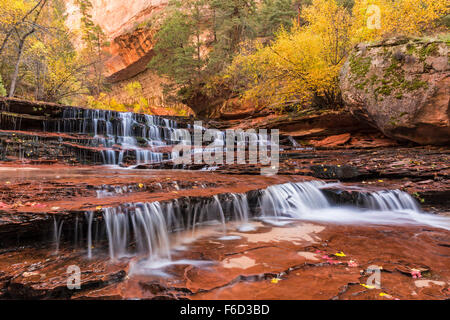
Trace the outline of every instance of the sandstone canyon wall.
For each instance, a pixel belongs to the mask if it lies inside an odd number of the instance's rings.
[[[109,55],[106,62],[105,75],[112,88],[113,95],[120,101],[127,102],[127,95],[124,88],[130,81],[139,81],[143,89],[143,94],[157,105],[161,104],[163,95],[161,85],[165,81],[145,68],[152,56],[152,51],[154,44],[153,38],[155,31],[150,28],[144,28],[140,26],[150,19],[152,15],[163,9],[167,5],[168,0],[135,0],[131,1],[115,0],[91,0],[92,6],[92,19],[100,26],[110,42],[110,46],[106,49]],[[72,28],[78,28],[80,15],[78,9],[73,0],[66,0],[66,8],[68,15],[68,25]]]

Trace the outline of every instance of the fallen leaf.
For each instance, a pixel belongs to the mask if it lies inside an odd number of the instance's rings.
[[[421,278],[422,276],[420,270],[416,269],[411,269],[411,274],[412,278],[416,279],[417,278]]]
[[[277,284],[278,283],[280,279],[276,278],[272,278],[271,281],[271,283]]]

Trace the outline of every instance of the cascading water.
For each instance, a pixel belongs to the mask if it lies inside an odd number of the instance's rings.
[[[86,217],[88,221],[88,241],[87,239],[88,245],[87,243],[88,258],[91,259],[92,257],[92,226],[93,216],[93,212],[87,212],[86,215]]]
[[[324,194],[317,188],[325,183],[317,181],[312,182],[296,183],[290,183],[271,186],[266,189],[260,201],[261,212],[263,217],[283,217],[300,218],[305,212],[317,209],[328,208],[330,205]]]
[[[414,199],[408,194],[399,190],[390,190],[367,193],[363,195],[363,203],[359,206],[343,206],[331,205],[320,189],[326,187],[326,183],[316,182],[293,183],[271,186],[264,191],[260,201],[261,212],[263,217],[277,221],[284,217],[303,220],[348,224],[364,224],[397,225],[406,224],[427,225],[450,230],[450,219],[435,215],[422,212]]]
[[[371,193],[365,195],[363,200],[365,205],[363,206],[373,209],[385,211],[394,210],[411,210],[417,212],[421,211],[416,201],[408,194],[399,190],[384,190]]]
[[[64,220],[57,221],[57,220],[54,216],[53,219],[53,240],[55,244],[55,249],[54,253],[57,254],[59,251],[60,243],[61,241],[62,229],[64,222]]]
[[[68,108],[63,111],[62,119],[57,121],[53,127],[44,124],[44,130],[55,131],[61,133],[75,133],[92,136],[90,146],[101,148],[102,159],[104,164],[113,165],[118,165],[124,162],[126,156],[129,155],[134,158],[137,164],[142,164],[160,162],[171,157],[171,153],[158,152],[157,148],[172,145],[180,141],[173,138],[178,127],[175,121],[157,116],[137,114],[129,112],[119,112],[104,110],[96,110]]]
[[[133,240],[136,244],[136,253],[154,258],[158,257],[165,258],[170,260],[170,255],[169,230],[166,222],[167,216],[163,212],[159,202],[153,203],[137,203],[134,208],[106,208],[103,213],[105,221],[109,245],[109,250],[111,259],[116,259],[133,254],[129,251],[130,243]]]
[[[189,242],[196,237],[196,232],[203,226],[212,227],[220,240],[233,240],[241,238],[234,233],[228,234],[227,222],[232,221],[239,233],[255,230],[251,220],[256,219],[277,226],[281,226],[298,221],[312,221],[337,224],[424,225],[450,230],[450,219],[448,218],[422,212],[413,198],[400,190],[369,192],[361,192],[362,202],[358,205],[337,205],[330,203],[322,189],[331,185],[316,181],[299,183],[289,183],[271,186],[259,193],[252,193],[252,198],[249,202],[249,194],[224,194],[193,201],[188,197],[181,206],[178,200],[161,203],[157,202],[147,203],[131,203],[109,208],[102,208],[103,219],[96,219],[93,212],[86,213],[87,230],[86,234],[87,254],[91,259],[93,242],[98,243],[98,237],[107,240],[111,261],[126,257],[138,256],[145,259],[139,262],[140,268],[151,269],[155,266],[160,267],[176,261],[172,261],[172,251],[185,247],[181,244]],[[63,221],[54,221],[54,237],[57,252],[60,243]],[[78,220],[76,220],[75,232],[77,237],[83,238],[83,230],[78,230]],[[98,235],[98,221],[103,221],[102,234]],[[94,218],[96,223],[95,237],[93,237]]]
[[[130,169],[133,165],[162,163],[180,157],[179,152],[170,148],[176,145],[184,145],[182,156],[189,150],[191,154],[200,153],[214,154],[223,151],[226,145],[227,136],[225,131],[210,129],[197,125],[193,125],[157,116],[115,111],[72,108],[64,108],[61,117],[48,121],[43,121],[43,130],[48,132],[67,133],[70,137],[61,138],[65,145],[71,152],[75,152],[77,157],[94,162],[102,161],[105,165],[127,165]],[[259,146],[266,150],[269,145],[272,149],[273,143],[267,134],[241,131],[237,130],[233,139],[240,150],[245,150],[246,145]],[[203,140],[198,146],[193,131],[202,131]],[[218,167],[213,166],[208,169],[213,170]]]
[[[246,232],[255,230],[255,227],[251,224],[249,222],[249,218],[250,210],[248,202],[247,195],[245,194],[240,193],[238,194],[230,194],[233,198],[232,205],[232,209],[235,213],[235,215],[239,220],[242,223],[238,226],[238,230],[242,232]]]
[[[248,224],[249,209],[246,196],[242,194],[233,194],[228,199],[231,203],[231,207],[224,210],[221,205],[221,199],[217,196],[190,204],[182,211],[177,200],[165,203],[154,202],[150,203],[130,203],[117,207],[103,208],[103,217],[110,258],[114,260],[135,255],[145,256],[152,261],[159,259],[171,261],[171,250],[180,244],[179,232],[192,230],[194,235],[196,228],[204,225],[219,226],[222,234],[226,233],[225,224],[230,220]],[[88,222],[87,240],[88,250],[88,257],[91,257],[93,212],[89,212],[85,214]]]

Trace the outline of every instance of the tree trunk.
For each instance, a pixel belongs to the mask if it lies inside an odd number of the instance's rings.
[[[5,39],[3,40],[2,45],[0,48],[0,57],[3,51],[6,46],[7,43],[9,39],[12,34],[12,31],[11,31],[7,33]]]
[[[39,60],[36,64],[35,84],[35,100],[38,101],[40,100],[41,96],[41,64]]]
[[[11,84],[9,93],[9,97],[13,97],[15,92],[17,81],[19,70],[20,62],[24,47],[25,42],[28,37],[36,31],[34,26],[29,32],[23,35],[23,37],[19,38],[19,42],[17,59],[14,72],[11,80]],[[36,9],[38,9],[37,13],[33,20],[34,25],[36,23],[43,9],[47,2],[47,0],[40,0],[31,11],[30,11],[22,18],[22,22],[25,21],[29,14],[30,14]],[[17,34],[19,35],[17,30],[14,28]]]
[[[9,97],[13,97],[15,92],[17,79],[19,71],[20,62],[23,51],[24,44],[24,40],[22,38],[19,43],[18,52],[17,58],[14,71],[12,76],[9,94]]]
[[[30,36],[33,32],[34,34],[35,29],[33,29],[27,33],[21,38],[19,42],[17,60],[16,59],[15,69],[11,80],[11,84],[9,94],[8,98],[9,97],[13,97],[15,92],[19,70],[21,58],[23,52],[25,41],[29,35]]]

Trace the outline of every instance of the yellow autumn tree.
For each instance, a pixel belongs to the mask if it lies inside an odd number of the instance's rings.
[[[340,96],[338,82],[339,72],[351,48],[359,42],[379,40],[383,37],[398,35],[420,35],[432,26],[436,20],[448,14],[448,0],[354,0],[354,7],[350,10],[338,0],[313,0],[311,4],[303,9],[299,20],[304,22],[300,27],[297,23],[290,31],[282,29],[276,34],[275,40],[265,47],[261,44],[251,45],[245,44],[241,54],[234,58],[224,77],[232,90],[240,92],[243,98],[253,101],[261,101],[266,105],[273,107],[282,107],[288,105],[303,107],[310,105],[332,107],[340,105]]]
[[[243,99],[261,100],[270,105],[276,107],[295,104],[302,106],[309,103],[324,103],[333,105],[338,102],[337,82],[339,70],[350,47],[349,33],[350,29],[350,14],[346,9],[338,5],[335,0],[314,0],[311,6],[304,10],[302,17],[308,24],[301,26],[297,24],[289,31],[282,29],[277,33],[274,41],[268,46],[257,45],[254,53],[244,53],[235,58],[232,64],[228,69],[225,76],[235,87],[243,89]]]
[[[63,0],[0,0],[0,73],[9,96],[14,96],[29,99],[53,102],[70,103],[88,92],[85,84],[85,80],[88,66],[86,62],[76,51],[72,43],[73,37],[72,31],[66,25],[65,5]]]
[[[352,33],[354,37],[353,41],[357,42],[377,40],[387,36],[419,36],[426,30],[432,28],[438,19],[449,14],[450,5],[447,0],[355,0],[353,11],[353,28]]]
[[[13,35],[15,29],[18,25],[31,10],[34,4],[28,1],[10,0],[0,0],[0,56],[3,52],[3,51]]]

